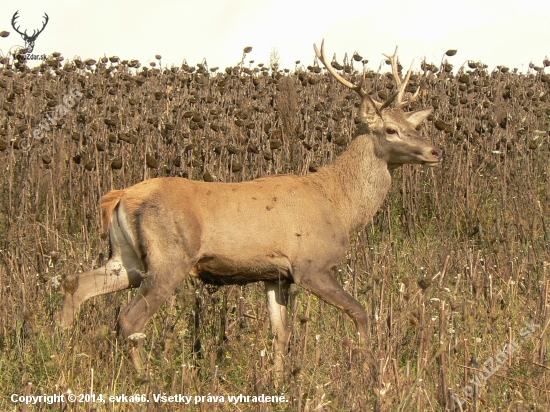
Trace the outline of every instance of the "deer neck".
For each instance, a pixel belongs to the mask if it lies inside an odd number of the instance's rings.
[[[378,211],[390,189],[391,183],[391,176],[387,161],[378,143],[378,137],[372,134],[364,134],[355,138],[344,153],[333,163],[323,168],[311,176],[317,180],[328,198],[339,209],[338,211],[347,224],[350,232],[361,228],[371,221],[374,214]]]

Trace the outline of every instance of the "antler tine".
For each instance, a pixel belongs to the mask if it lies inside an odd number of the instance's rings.
[[[390,63],[392,70],[393,75],[397,83],[397,86],[400,87],[402,82],[398,72],[398,65],[396,60],[398,51],[398,47],[397,45],[394,54],[390,56],[391,55],[383,54],[383,55],[390,60]]]
[[[348,81],[338,74],[331,65],[327,63],[327,60],[324,51],[324,38],[321,44],[321,49],[320,53],[315,43],[314,48],[317,58],[322,62],[325,67],[333,77],[345,86],[355,91],[359,96],[364,97],[366,93],[362,88],[362,82],[358,85]]]
[[[398,86],[397,107],[402,107],[406,105],[411,102],[412,102],[412,100],[403,102],[404,95],[412,72],[412,68],[414,63],[414,59],[404,79],[404,80],[399,83],[398,82]]]
[[[396,99],[396,107],[400,108],[404,107],[413,102],[417,98],[419,93],[420,86],[416,91],[409,99],[410,100],[403,101],[404,96],[406,88],[408,84],[412,71],[414,59],[406,75],[404,80],[401,80],[398,70],[397,55],[398,51],[398,47],[397,45],[394,54],[390,56],[385,54],[382,54],[389,59],[392,67],[392,73],[394,77],[397,84],[398,89],[398,93]]]
[[[377,107],[379,111],[381,111],[390,106],[391,104],[397,96],[398,94],[399,93],[395,92],[391,94],[385,102],[380,104],[381,105],[376,104],[379,102],[375,102],[375,103]]]
[[[420,85],[415,92],[408,100],[404,101],[402,101],[402,100],[404,93],[404,89],[403,87],[403,92],[400,92],[398,96],[398,100],[396,106],[397,108],[401,108],[406,106],[408,105],[417,99],[419,94],[420,89]],[[404,83],[405,88],[407,85],[408,79],[407,77],[407,82]]]

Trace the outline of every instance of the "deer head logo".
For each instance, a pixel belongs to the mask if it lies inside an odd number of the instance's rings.
[[[41,29],[39,30],[34,30],[32,35],[28,35],[26,30],[23,32],[19,31],[19,26],[17,27],[15,26],[16,20],[19,16],[18,15],[18,11],[16,11],[12,18],[12,26],[16,32],[20,34],[22,38],[25,42],[25,46],[27,49],[27,53],[32,53],[34,46],[36,40],[39,34],[43,31],[47,24],[49,20],[48,14],[44,13],[45,20]]]

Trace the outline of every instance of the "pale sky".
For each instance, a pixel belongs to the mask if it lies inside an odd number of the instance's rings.
[[[34,54],[61,52],[67,60],[79,55],[81,59],[117,55],[122,59],[138,59],[143,65],[155,60],[155,54],[162,54],[163,64],[180,66],[184,59],[190,64],[198,64],[205,58],[209,66],[232,67],[240,61],[244,46],[252,46],[253,50],[245,59],[268,64],[271,50],[277,48],[282,66],[293,70],[296,59],[309,66],[314,60],[313,43],[320,44],[323,37],[328,58],[335,53],[340,62],[347,51],[350,56],[355,50],[370,61],[369,67],[376,70],[383,58],[382,53],[391,53],[398,44],[400,60],[405,67],[414,58],[418,64],[424,56],[430,62],[439,63],[446,49],[457,49],[458,53],[448,60],[458,68],[467,60],[482,61],[492,68],[499,64],[525,71],[532,60],[538,66],[550,52],[550,2],[509,0],[494,1],[478,0],[443,1],[439,0],[316,1],[284,0],[190,0],[130,1],[28,0],[24,1],[2,0],[0,7],[0,29],[11,32],[9,37],[0,39],[0,50],[5,54],[12,46],[25,44],[10,22],[15,11],[19,10],[18,24],[30,34],[41,26],[44,11],[49,15],[49,23],[36,41]]]

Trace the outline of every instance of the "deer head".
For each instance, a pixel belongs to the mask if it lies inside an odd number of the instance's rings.
[[[49,20],[48,14],[44,13],[45,20],[41,29],[39,30],[34,30],[32,35],[29,36],[26,29],[24,32],[19,31],[19,26],[17,27],[15,26],[16,20],[19,16],[18,15],[18,11],[16,11],[12,18],[12,26],[17,33],[19,33],[25,42],[25,46],[27,50],[27,53],[32,53],[34,46],[36,40],[39,34],[43,31],[47,24]]]
[[[377,155],[387,161],[390,170],[405,164],[419,164],[431,166],[437,166],[441,160],[441,150],[435,148],[429,140],[424,137],[416,130],[420,125],[433,111],[433,107],[406,112],[402,109],[417,99],[420,88],[407,100],[403,99],[412,70],[412,63],[404,79],[401,79],[398,69],[397,58],[397,46],[394,55],[384,55],[390,60],[393,76],[397,84],[397,92],[393,93],[385,102],[379,102],[371,98],[367,92],[362,88],[363,80],[357,85],[343,78],[327,61],[324,51],[324,40],[321,45],[321,51],[314,45],[315,52],[318,58],[334,78],[347,87],[355,91],[362,98],[358,115],[362,123],[355,135],[372,134],[378,138]],[[395,101],[395,108],[390,107]]]

